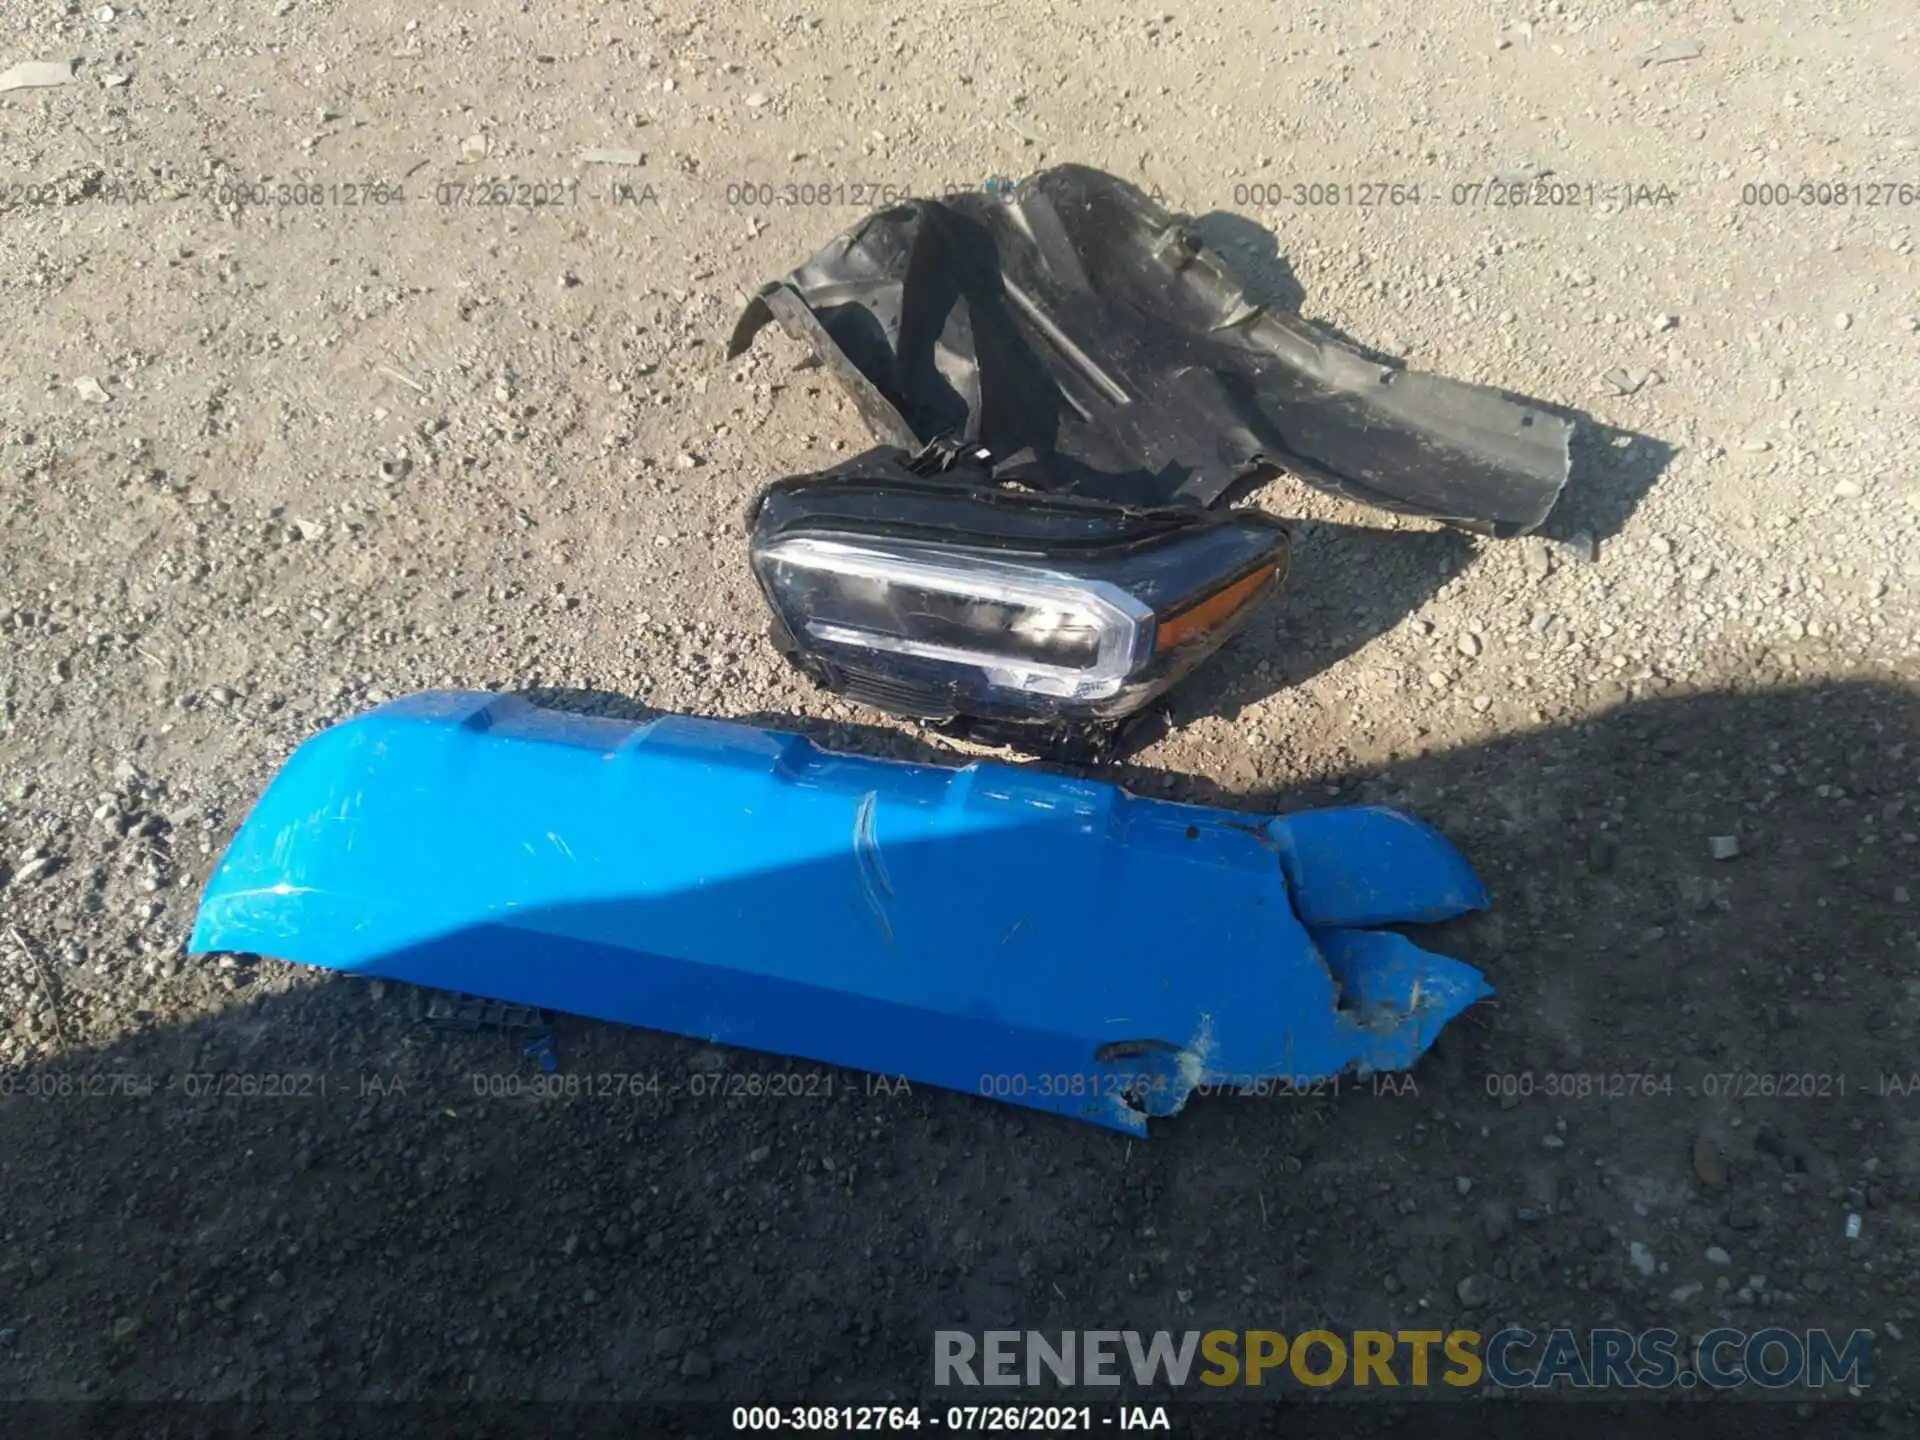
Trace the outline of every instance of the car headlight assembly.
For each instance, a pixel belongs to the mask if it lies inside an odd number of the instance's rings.
[[[902,451],[875,451],[835,471],[776,482],[757,501],[752,518],[751,565],[774,614],[774,640],[791,661],[829,690],[895,713],[936,721],[961,717],[1017,722],[1113,722],[1137,713],[1221,644],[1286,574],[1289,538],[1283,525],[1260,514],[1177,508],[1140,509],[1003,488],[964,470],[929,476],[905,468]]]

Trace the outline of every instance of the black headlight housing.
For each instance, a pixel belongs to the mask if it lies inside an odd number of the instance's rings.
[[[925,459],[884,447],[827,472],[781,480],[760,495],[751,514],[751,565],[775,618],[772,637],[787,658],[824,688],[893,713],[935,721],[961,717],[1029,725],[1109,725],[1137,714],[1221,644],[1285,575],[1290,554],[1287,530],[1263,514],[1178,508],[1141,509],[1006,488],[965,462],[928,475]]]

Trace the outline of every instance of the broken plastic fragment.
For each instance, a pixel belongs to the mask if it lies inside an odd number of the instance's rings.
[[[1665,42],[1640,53],[1636,58],[1641,67],[1679,62],[1698,58],[1704,53],[1700,42],[1689,39]]]
[[[74,61],[65,60],[56,62],[38,61],[20,62],[0,72],[0,93],[29,88],[48,88],[70,83],[74,77]]]
[[[301,745],[244,823],[207,888],[191,938],[192,953],[250,952],[937,1084],[1143,1134],[1147,1117],[1178,1112],[1196,1087],[1262,1077],[1300,1081],[1411,1066],[1444,1023],[1490,990],[1475,970],[1369,926],[1444,919],[1485,905],[1487,896],[1458,852],[1429,827],[1390,811],[1354,807],[1267,818],[1134,796],[1105,783],[983,763],[956,770],[822,752],[801,736],[673,715],[636,725],[539,709],[513,697],[437,692],[391,702]]]

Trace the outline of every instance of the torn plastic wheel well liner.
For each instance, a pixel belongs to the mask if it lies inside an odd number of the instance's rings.
[[[1033,175],[1008,193],[981,191],[917,201],[868,216],[782,280],[765,285],[738,323],[728,353],[740,354],[769,320],[809,345],[841,382],[881,440],[912,449],[940,440],[987,450],[994,478],[1127,504],[1213,504],[1262,466],[1275,466],[1345,498],[1510,537],[1543,521],[1567,479],[1571,423],[1540,405],[1485,387],[1383,366],[1299,316],[1251,301],[1228,263],[1176,216],[1118,177],[1072,164]]]

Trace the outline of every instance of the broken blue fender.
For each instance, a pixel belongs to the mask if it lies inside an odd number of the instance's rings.
[[[1447,1021],[1491,990],[1476,970],[1369,926],[1444,919],[1486,905],[1486,892],[1458,851],[1430,828],[1389,810],[1345,807],[1274,819],[1137,797],[1106,783],[984,763],[954,770],[823,752],[800,736],[675,715],[637,724],[542,710],[514,697],[432,692],[396,701],[324,732],[298,748],[241,828],[206,890],[191,939],[192,952],[247,952],[609,1020],[945,1086],[1144,1134],[1146,1118],[1176,1113],[1196,1087],[1409,1067]]]

